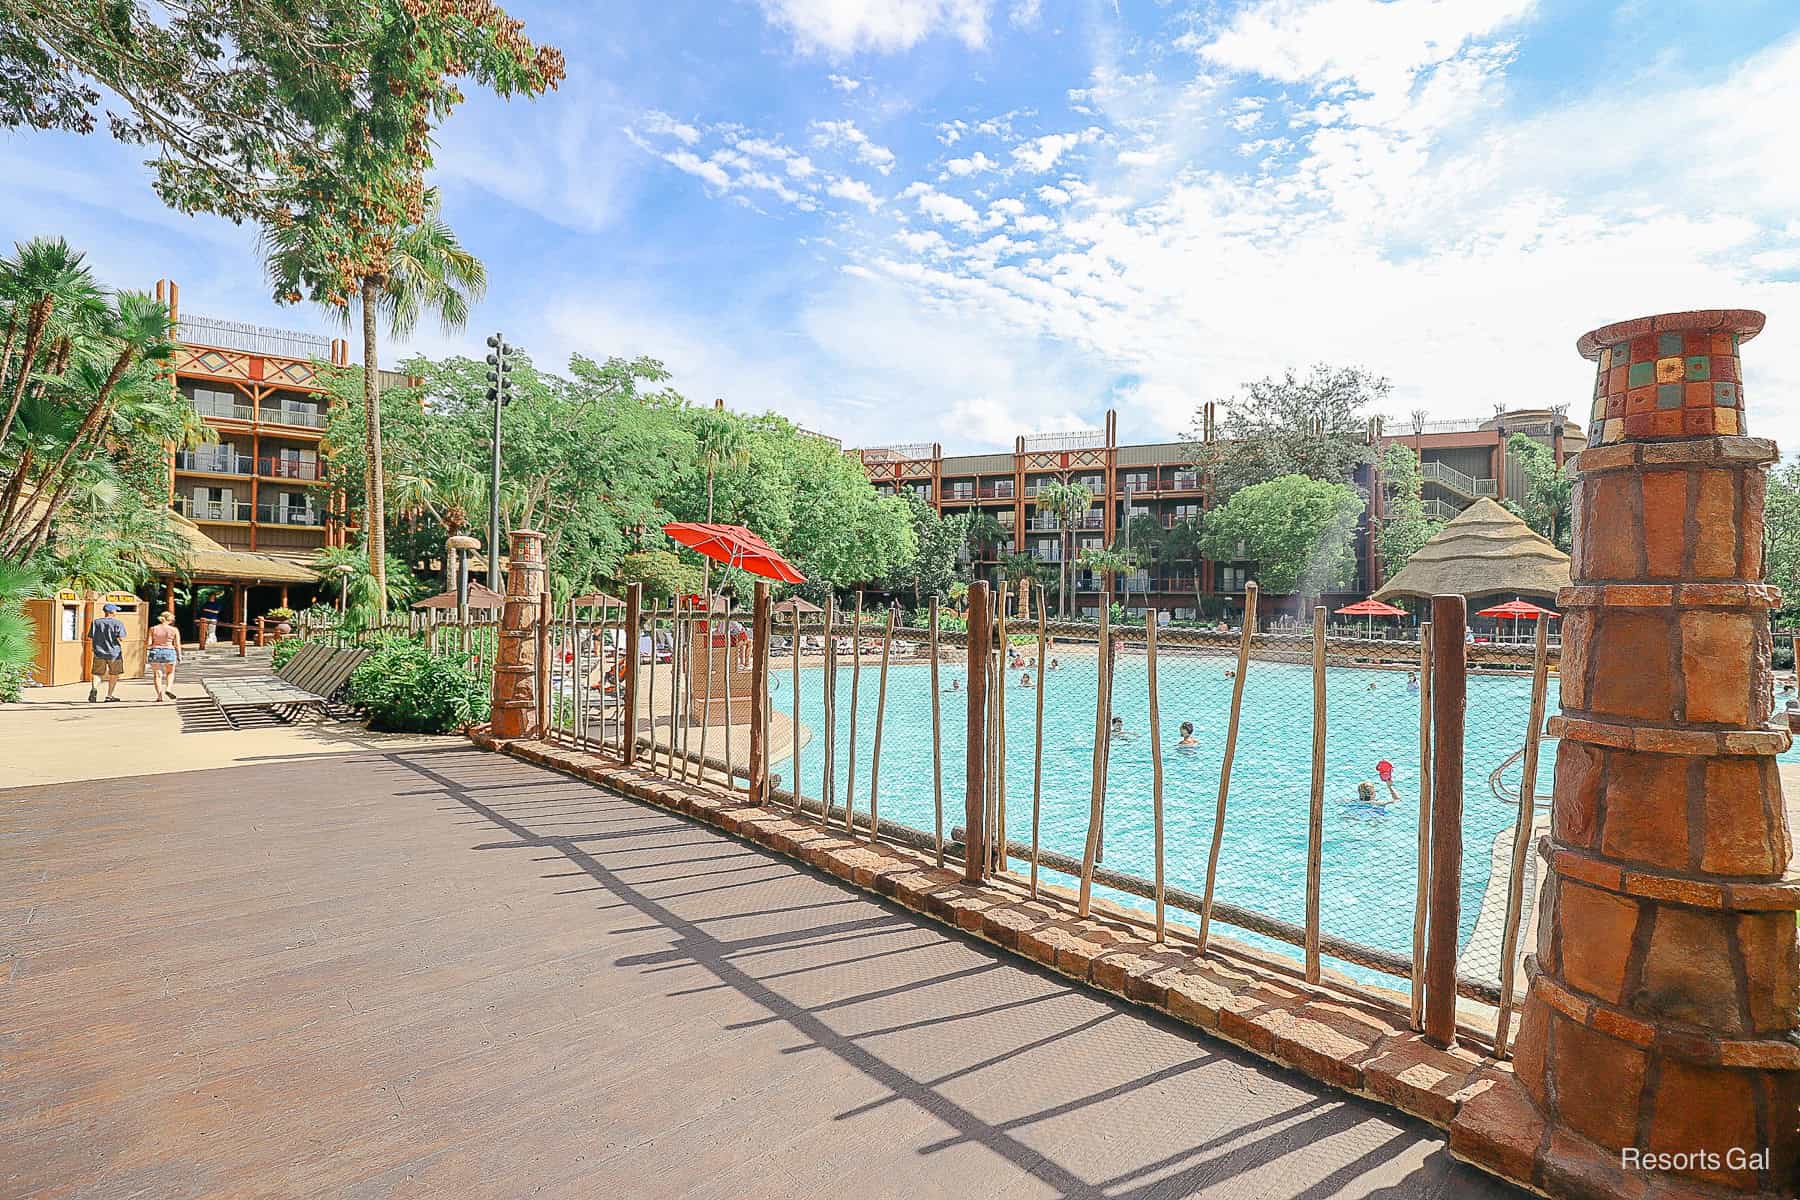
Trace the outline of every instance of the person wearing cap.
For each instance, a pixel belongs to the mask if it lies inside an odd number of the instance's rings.
[[[120,610],[117,604],[108,603],[103,606],[103,614],[92,622],[87,635],[91,646],[91,665],[89,703],[98,701],[98,680],[105,677],[107,691],[106,702],[118,702],[115,691],[118,680],[122,677],[124,643],[127,633],[125,625],[116,615]]]

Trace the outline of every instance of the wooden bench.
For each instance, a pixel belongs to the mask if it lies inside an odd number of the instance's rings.
[[[204,680],[205,691],[231,725],[238,724],[234,713],[249,709],[267,709],[286,721],[309,707],[323,712],[328,701],[345,685],[354,669],[369,657],[372,651],[355,647],[333,648],[309,642],[273,675]]]

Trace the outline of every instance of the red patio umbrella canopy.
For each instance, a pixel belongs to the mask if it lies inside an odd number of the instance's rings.
[[[1516,619],[1525,618],[1536,619],[1542,617],[1557,618],[1559,614],[1531,603],[1517,599],[1481,610],[1475,615],[1496,618],[1508,617]]]
[[[664,532],[679,543],[707,557],[761,577],[788,583],[804,583],[805,577],[760,537],[745,526],[696,522],[672,522],[663,527]]]
[[[1336,615],[1393,616],[1402,616],[1407,615],[1403,609],[1369,598],[1335,610]]]

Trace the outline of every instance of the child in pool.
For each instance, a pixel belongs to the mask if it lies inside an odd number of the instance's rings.
[[[1110,736],[1116,739],[1129,739],[1133,736],[1125,728],[1122,717],[1114,716],[1111,721]]]
[[[1410,694],[1418,694],[1420,691],[1420,683],[1417,671],[1409,671],[1407,678],[1407,689]]]
[[[1029,689],[1033,687],[1032,677],[1029,671],[1023,671],[1020,676],[1019,683],[1020,687]]]
[[[1180,726],[1181,739],[1177,742],[1178,747],[1192,748],[1199,745],[1198,741],[1194,735],[1194,724],[1190,721],[1183,721]]]

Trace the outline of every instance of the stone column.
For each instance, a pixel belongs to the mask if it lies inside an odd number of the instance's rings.
[[[520,530],[510,533],[510,553],[504,604],[493,680],[491,730],[496,739],[537,737],[537,710],[536,625],[539,617],[540,595],[545,589],[545,570],[542,555],[542,532]]]
[[[1505,1172],[1555,1196],[1760,1194],[1794,1196],[1800,1108],[1796,925],[1800,893],[1775,758],[1792,738],[1772,724],[1770,611],[1780,596],[1761,581],[1766,470],[1777,454],[1772,442],[1744,436],[1738,346],[1763,328],[1762,313],[1718,310],[1663,315],[1604,327],[1579,339],[1579,352],[1599,364],[1589,448],[1575,459],[1573,586],[1565,591],[1558,752],[1538,941],[1515,1054],[1516,1079],[1530,1100],[1506,1117],[1504,1091],[1465,1106],[1452,1133],[1459,1152]],[[1504,1125],[1514,1127],[1512,1167],[1490,1152]],[[1645,1167],[1645,1156],[1673,1156]]]

